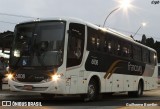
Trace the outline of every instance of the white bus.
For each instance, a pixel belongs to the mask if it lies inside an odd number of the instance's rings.
[[[41,20],[21,23],[16,25],[14,33],[14,39],[11,52],[10,61],[10,72],[8,75],[9,79],[10,91],[16,91],[33,92],[40,93],[44,97],[51,97],[51,95],[80,95],[85,98],[91,101],[97,99],[98,95],[101,93],[128,92],[128,95],[138,97],[142,95],[144,90],[149,90],[157,88],[157,77],[158,73],[157,58],[157,54],[155,50],[136,42],[131,38],[110,29],[105,29],[84,21],[76,19],[70,18],[55,18],[48,20]]]

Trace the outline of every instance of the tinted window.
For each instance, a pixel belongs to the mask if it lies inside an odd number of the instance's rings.
[[[67,67],[70,67],[80,65],[82,60],[84,48],[84,44],[85,30],[85,26],[80,24],[72,23],[71,23],[69,27],[69,34],[68,41],[67,56]]]
[[[88,28],[88,40],[87,49],[93,51],[103,51],[102,45],[103,47],[102,43],[103,45],[102,39],[103,41],[103,37],[101,32],[95,29],[93,29],[89,27]]]
[[[129,57],[129,46],[127,42],[122,41],[122,51],[121,49],[122,53],[122,56],[125,57]]]
[[[141,47],[139,47],[135,45],[133,47],[133,59],[136,61],[141,61],[142,60],[141,57]]]
[[[150,54],[150,63],[153,65],[157,64],[156,63],[156,54],[155,53],[151,51]]]
[[[47,22],[37,22],[22,24],[16,26],[15,31],[15,36],[12,49],[11,52],[10,65],[14,67],[21,66],[25,67],[26,66],[50,66],[61,65],[63,60],[62,59],[63,51],[65,27],[65,22],[51,21]]]
[[[121,56],[121,43],[117,38],[115,41],[115,55]]]
[[[142,56],[143,62],[148,63],[149,63],[149,51],[147,49],[143,48],[142,51]]]
[[[107,50],[109,54],[114,54],[114,40],[112,36],[111,35],[107,38],[109,39],[106,39],[106,43],[105,41],[107,48]]]

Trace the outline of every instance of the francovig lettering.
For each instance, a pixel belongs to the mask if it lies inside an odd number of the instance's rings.
[[[142,66],[134,65],[129,62],[128,63],[128,70],[130,71],[134,71],[142,73]]]

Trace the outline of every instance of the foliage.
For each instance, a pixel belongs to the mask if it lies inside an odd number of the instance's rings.
[[[155,40],[151,37],[152,38],[146,38],[146,36],[144,33],[142,36],[142,40],[141,41],[137,41],[136,39],[136,41],[140,43],[150,47],[156,50],[157,51],[158,61],[160,64],[160,42],[158,41],[153,41]]]

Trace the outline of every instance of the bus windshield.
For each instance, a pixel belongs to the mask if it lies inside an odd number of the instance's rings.
[[[15,35],[13,44],[11,52],[10,62],[10,66],[15,66],[13,67],[22,66],[60,66],[62,63],[64,39],[65,27],[65,22],[53,22],[49,21],[51,22],[40,22],[21,24],[16,26],[15,31]]]

